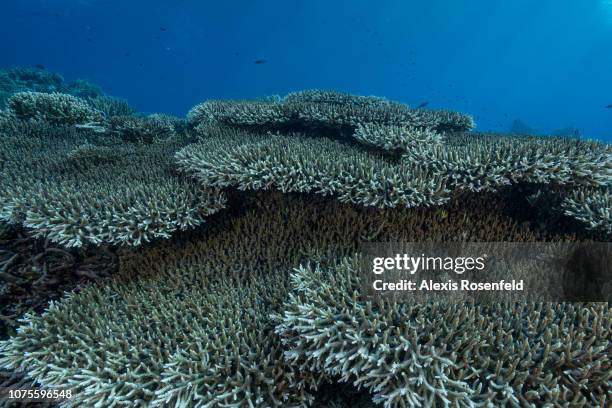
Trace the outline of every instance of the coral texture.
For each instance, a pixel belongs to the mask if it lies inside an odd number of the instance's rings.
[[[312,192],[324,195],[335,195],[340,201],[357,203],[366,206],[385,207],[429,205],[438,205],[447,202],[450,196],[443,177],[427,173],[411,163],[395,163],[374,152],[367,152],[355,147],[325,138],[309,138],[298,135],[252,135],[245,132],[221,129],[215,135],[189,146],[176,154],[178,164],[187,172],[193,175],[205,186],[223,187],[234,186],[244,190],[264,190],[272,188],[285,192]]]
[[[10,97],[17,93],[24,92],[47,93],[58,93],[70,95],[80,99],[94,110],[100,112],[107,118],[120,115],[131,115],[136,112],[125,100],[105,95],[99,87],[85,80],[77,80],[71,83],[66,82],[61,75],[49,72],[42,68],[34,67],[17,67],[5,69],[0,68],[0,110],[5,108]]]
[[[281,191],[315,192],[319,194],[336,196],[339,200],[367,206],[383,207],[433,205],[443,204],[459,191],[497,191],[507,185],[530,184],[569,189],[576,186],[593,188],[612,185],[612,146],[595,142],[530,137],[526,138],[513,138],[482,134],[470,135],[447,135],[442,139],[440,135],[430,130],[372,125],[359,125],[353,138],[362,143],[354,143],[322,137],[310,137],[304,134],[260,134],[249,131],[209,126],[200,130],[199,141],[183,149],[176,155],[179,166],[188,173],[194,175],[203,185],[223,187],[233,186],[241,189],[277,189]],[[384,148],[383,152],[370,150],[363,143]],[[400,152],[400,156],[384,154],[389,151]]]
[[[130,106],[127,101],[117,98],[105,95],[97,96],[86,99],[87,103],[94,109],[103,113],[105,118],[109,118],[117,116],[128,116],[133,115],[136,113],[135,109]]]
[[[277,101],[207,101],[193,108],[188,116],[193,124],[220,124],[236,126],[264,128],[274,130],[297,125],[317,131],[323,131],[327,129],[345,131],[351,135],[359,124],[371,123],[382,125],[428,128],[439,132],[471,130],[475,125],[470,116],[454,112],[413,109],[403,104],[386,100],[382,98],[357,96],[329,91],[312,90],[289,94],[284,98]]]
[[[0,154],[2,158],[1,176],[5,181],[0,187],[0,218],[13,223],[20,223],[33,230],[34,234],[69,247],[91,244],[117,244],[134,246],[158,238],[166,238],[176,231],[195,227],[203,222],[206,216],[224,207],[223,195],[196,186],[175,173],[171,155],[184,144],[179,136],[157,143],[128,143],[123,140],[65,126],[52,126],[45,122],[12,123],[5,129],[0,129]]]
[[[487,305],[452,303],[406,304],[387,299],[369,299],[362,294],[358,258],[350,258],[329,269],[311,266],[298,268],[292,276],[294,290],[276,329],[288,349],[284,355],[290,363],[319,376],[328,375],[370,390],[376,402],[381,402],[386,407],[419,407],[528,406],[563,405],[571,401],[572,406],[604,406],[609,397],[609,387],[612,376],[612,310],[607,304],[517,304],[495,303]]]
[[[88,287],[53,304],[42,316],[28,315],[16,336],[2,344],[1,366],[24,370],[44,386],[68,386],[78,393],[72,403],[105,405],[129,400],[138,405],[159,406],[181,402],[186,406],[234,404],[238,407],[299,405],[310,400],[308,393],[322,377],[303,372],[283,359],[284,349],[268,315],[280,314],[288,291],[288,277],[291,269],[306,261],[323,261],[354,253],[363,240],[495,240],[504,237],[515,240],[537,240],[541,238],[484,208],[497,205],[494,199],[465,206],[460,201],[448,208],[449,216],[441,219],[436,211],[421,209],[370,210],[338,203],[330,200],[261,193],[250,198],[240,197],[237,201],[249,203],[243,215],[235,215],[185,242],[166,243],[155,248],[123,253],[120,259],[120,270],[111,283]]]
[[[600,187],[612,184],[612,145],[605,143],[585,140],[527,136],[519,137],[484,134],[448,135],[445,143],[437,145],[418,145],[408,151],[405,156],[409,160],[421,163],[436,174],[447,175],[451,181],[451,186],[470,191],[495,190],[498,186],[520,183],[549,184],[569,186]]]
[[[114,135],[118,135],[126,141],[131,142],[151,143],[166,140],[176,135],[180,120],[166,115],[151,115],[146,117],[117,115],[109,119],[106,126],[105,132]]]
[[[610,229],[610,187],[612,183],[612,147],[586,140],[473,133],[473,118],[461,113],[416,109],[382,98],[313,90],[251,101],[208,101],[192,108],[187,121],[163,115],[138,115],[123,101],[104,96],[98,88],[82,81],[70,86],[34,69],[31,80],[12,81],[9,109],[0,113],[0,230],[7,237],[20,228],[28,230],[28,248],[43,248],[31,266],[7,245],[0,248],[0,276],[14,288],[37,287],[23,282],[34,270],[48,280],[83,263],[79,276],[96,281],[53,301],[42,314],[28,312],[11,338],[0,341],[0,368],[21,371],[45,388],[64,387],[75,391],[72,406],[195,407],[302,407],[340,404],[332,390],[358,388],[350,403],[370,406],[370,399],[384,407],[606,406],[612,397],[612,309],[609,304],[544,304],[404,303],[391,299],[373,301],[363,293],[356,268],[363,242],[520,242],[589,240]],[[87,259],[98,248],[118,269]],[[33,87],[45,81],[56,86],[14,90],[17,82]]]
[[[584,223],[588,229],[600,230],[612,237],[612,188],[600,189],[595,190],[583,189],[574,192],[564,199],[561,206],[566,214]]]
[[[103,114],[93,109],[84,101],[71,95],[56,93],[19,92],[11,96],[8,101],[8,110],[20,120],[42,120],[57,125],[64,125],[84,124],[103,120]]]

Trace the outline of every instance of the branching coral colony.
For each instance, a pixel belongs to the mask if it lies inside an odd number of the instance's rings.
[[[26,314],[17,335],[0,343],[0,366],[25,372],[43,387],[67,387],[75,391],[74,406],[297,407],[317,406],[322,384],[349,383],[367,392],[372,404],[388,407],[565,406],[606,406],[612,397],[612,309],[609,304],[402,304],[399,300],[371,301],[361,290],[355,270],[362,241],[569,241],[587,239],[609,240],[611,225],[609,197],[612,178],[612,148],[607,144],[587,141],[470,133],[474,121],[465,114],[419,110],[384,99],[321,91],[304,91],[281,98],[252,101],[207,101],[191,110],[187,123],[164,116],[139,117],[124,107],[54,94],[13,94],[0,118],[1,219],[68,247],[109,244],[117,248],[120,269],[109,283],[91,285],[51,304],[43,314]],[[536,193],[558,197],[536,213],[557,218],[563,224],[555,229],[537,229],[523,216]]]
[[[36,234],[68,247],[77,247],[87,244],[107,244],[137,245],[155,238],[167,238],[175,231],[188,229],[201,224],[206,216],[224,207],[224,196],[220,193],[200,188],[175,171],[172,156],[176,150],[186,144],[185,135],[176,132],[173,120],[161,116],[145,117],[114,116],[108,117],[88,106],[85,101],[68,95],[36,93],[17,93],[10,98],[8,115],[0,125],[0,152],[3,164],[0,173],[4,181],[0,188],[0,219],[14,223],[22,223]]]

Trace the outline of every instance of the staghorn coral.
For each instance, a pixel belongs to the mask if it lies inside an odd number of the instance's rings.
[[[99,87],[85,80],[78,79],[70,83],[66,82],[61,75],[49,72],[42,68],[34,67],[16,67],[0,69],[0,109],[5,108],[9,99],[13,94],[21,92],[50,93],[58,93],[71,95],[82,100],[94,110],[100,112],[107,118],[114,116],[135,114],[135,110],[124,100],[105,95]]]
[[[102,113],[92,108],[83,100],[71,95],[56,93],[20,92],[11,96],[8,101],[8,109],[15,117],[21,120],[43,120],[55,125],[63,125],[86,124],[92,122],[97,122],[103,119]]]
[[[11,121],[15,120],[14,119],[10,112],[6,110],[0,110],[0,127],[5,127],[9,125]]]
[[[595,230],[600,230],[612,237],[612,188],[607,189],[591,190],[582,189],[572,192],[570,195],[564,198],[561,207],[565,214],[585,224],[588,229]]]
[[[425,128],[438,132],[451,132],[471,130],[475,125],[470,116],[452,112],[441,112],[412,109],[400,103],[387,101],[381,98],[356,96],[328,91],[305,91],[298,93],[290,94],[279,101],[207,101],[195,107],[187,115],[192,124],[202,127],[213,125],[225,125],[260,130],[283,131],[288,130],[335,134],[338,137],[346,137],[351,138],[359,125],[371,124],[385,126]]]
[[[19,373],[17,373],[7,370],[0,370],[0,387],[5,393],[9,390],[13,390],[36,389],[36,384],[32,380],[25,377]],[[34,406],[37,408],[52,408],[56,406],[51,402],[40,402],[35,404],[28,404],[22,401],[14,401],[10,402],[4,398],[2,405],[3,408],[21,408]]]
[[[242,189],[263,189],[274,188],[284,191],[306,191],[337,196],[340,200],[376,207],[439,205],[448,201],[453,194],[462,191],[500,191],[505,186],[539,185],[544,190],[567,190],[573,187],[600,187],[612,184],[612,149],[609,144],[573,139],[465,133],[473,124],[469,116],[457,113],[416,110],[385,99],[314,90],[290,94],[281,100],[233,101],[208,101],[193,108],[188,117],[198,136],[198,143],[179,152],[176,157],[182,169],[194,175],[203,185],[232,186]],[[335,138],[339,143],[328,141]]]
[[[562,187],[546,189],[527,187],[531,194],[526,194],[525,199],[529,206],[528,210],[531,217],[538,220],[539,224],[549,230],[555,229],[555,224],[567,231],[572,230],[581,232],[584,239],[607,242],[612,234],[610,187],[595,188],[581,187],[570,189]]]
[[[357,258],[348,258],[329,268],[308,266],[297,268],[292,277],[294,293],[290,295],[283,316],[276,316],[278,323],[276,330],[288,349],[284,355],[290,363],[319,376],[329,375],[371,391],[375,402],[381,402],[385,407],[424,406],[450,406],[459,407],[492,406],[605,406],[611,397],[612,373],[612,308],[607,304],[504,304],[478,305],[471,303],[448,303],[406,304],[385,298],[377,300],[365,298],[362,291]]]
[[[358,141],[362,143],[378,147],[385,151],[396,152],[394,151],[406,152],[413,148],[425,145],[429,146],[441,144],[443,140],[442,136],[436,132],[426,128],[419,128],[403,126],[394,126],[374,124],[359,124],[354,134],[354,138]]]
[[[66,154],[66,160],[74,163],[81,162],[81,164],[90,165],[97,165],[103,163],[109,163],[116,162],[128,155],[133,155],[137,154],[137,149],[132,146],[122,146],[120,145],[111,147],[103,145],[97,145],[87,141],[82,144],[77,146]]]
[[[64,126],[52,126],[45,122],[20,122],[0,130],[0,175],[5,181],[0,187],[0,219],[32,228],[34,234],[69,247],[91,244],[103,244],[138,245],[156,238],[166,238],[176,231],[191,228],[201,224],[206,216],[224,207],[224,197],[216,192],[200,189],[177,174],[171,161],[173,153],[185,143],[178,137],[150,145],[127,142]],[[30,165],[22,166],[27,161]]]
[[[288,94],[283,98],[279,98],[279,101],[283,101],[287,103],[326,103],[344,105],[352,105],[364,107],[383,107],[393,103],[382,97],[372,96],[366,96],[354,95],[346,93],[329,90],[312,89],[310,90],[296,91]]]
[[[187,147],[176,154],[179,166],[196,177],[204,186],[217,187],[236,186],[240,189],[264,189],[274,188],[284,192],[313,192],[324,195],[335,195],[341,202],[351,202],[366,206],[387,207],[429,205],[441,205],[449,200],[449,191],[444,188],[445,179],[421,172],[416,166],[391,163],[375,153],[368,153],[351,146],[323,138],[305,138],[298,135],[285,136],[277,135],[252,135],[241,131],[220,130],[215,137],[210,137]]]
[[[494,190],[500,186],[518,183],[533,183],[578,186],[603,186],[612,184],[612,145],[598,142],[569,139],[550,138],[527,136],[503,136],[487,134],[472,134],[470,135],[449,135],[443,144],[417,144],[407,151],[403,157],[407,160],[420,163],[435,174],[447,175],[451,181],[449,187],[472,191]]]
[[[455,344],[465,341],[465,337],[473,335],[463,327],[456,327],[457,323],[471,325],[466,319],[450,319],[440,332],[434,333],[449,316],[434,310],[427,310],[415,316],[407,310],[394,310],[392,305],[358,303],[359,295],[355,293],[359,286],[357,266],[346,262],[324,273],[320,268],[299,268],[292,276],[292,283],[297,293],[290,295],[288,303],[276,329],[288,349],[285,354],[286,359],[304,371],[337,377],[341,381],[351,381],[355,387],[364,387],[373,392],[374,402],[384,402],[384,407],[417,406],[470,406],[473,393],[466,383],[454,377],[452,372],[453,362],[437,342],[452,338]],[[402,325],[400,318],[408,322]]]
[[[106,119],[117,116],[129,116],[136,113],[135,109],[130,106],[126,100],[105,95],[101,95],[85,99],[89,106],[98,111],[103,113],[103,114]]]
[[[176,154],[178,165],[186,172],[193,175],[205,186],[224,187],[232,186],[241,189],[277,189],[281,191],[313,192],[325,195],[334,195],[341,201],[382,208],[400,206],[406,207],[440,205],[448,201],[453,194],[462,191],[498,191],[505,186],[530,184],[541,185],[552,191],[560,187],[606,185],[612,182],[612,147],[603,143],[535,138],[510,138],[483,134],[466,136],[448,135],[443,139],[431,130],[373,125],[359,125],[354,137],[365,143],[381,147],[381,151],[368,149],[361,143],[333,140],[322,137],[308,137],[302,134],[257,134],[225,127],[207,127],[204,132],[201,128],[198,142],[183,149]],[[390,151],[403,151],[401,157],[382,154]]]
[[[103,406],[130,400],[135,406],[209,405],[260,406],[289,406],[309,401],[308,390],[317,384],[316,378],[283,361],[283,348],[268,316],[279,313],[288,288],[288,271],[306,261],[332,259],[355,252],[363,240],[497,240],[503,237],[513,240],[537,240],[541,238],[491,210],[500,204],[494,196],[465,205],[467,197],[448,207],[449,216],[438,221],[437,211],[421,209],[401,209],[375,210],[356,207],[324,199],[293,195],[257,193],[235,199],[246,206],[219,223],[214,223],[197,235],[193,233],[182,240],[159,242],[155,248],[121,252],[119,270],[110,284],[90,286],[55,303],[41,316],[28,315],[14,337],[2,343],[0,365],[25,371],[45,387],[66,386],[78,392],[72,403],[87,406],[97,403]]]
[[[311,118],[317,120],[323,118],[332,122],[339,121],[343,123],[354,125],[361,123],[373,123],[400,126],[425,127],[441,132],[454,132],[471,130],[476,126],[472,117],[461,113],[448,111],[435,111],[411,108],[407,105],[380,97],[372,96],[358,96],[334,91],[314,90],[307,90],[288,94],[283,101],[288,105],[293,105],[292,110],[302,110],[306,112],[298,114],[303,118]]]
[[[28,314],[25,318],[29,326],[23,327],[18,335],[23,341],[11,342],[15,350],[31,348],[26,336],[45,333],[44,347],[54,348],[55,339],[60,337],[79,346],[56,352],[51,365],[43,355],[22,358],[5,349],[5,356],[37,368],[29,373],[43,386],[67,385],[78,394],[69,403],[87,406],[109,406],[128,403],[134,406],[268,406],[291,407],[303,406],[311,397],[297,386],[306,378],[282,361],[282,348],[266,315],[285,292],[282,279],[260,276],[243,277],[237,269],[234,276],[229,265],[223,271],[206,269],[198,257],[212,256],[211,265],[223,261],[223,255],[202,247],[202,253],[181,252],[182,260],[175,257],[150,269],[151,275],[127,282],[115,282],[98,289],[91,287],[50,306],[40,319]],[[112,321],[107,320],[110,315],[116,316]]]
[[[118,135],[124,140],[130,142],[153,143],[166,140],[176,136],[178,127],[180,127],[180,120],[166,115],[155,114],[146,117],[130,116],[116,116],[109,119],[106,128],[106,132]]]

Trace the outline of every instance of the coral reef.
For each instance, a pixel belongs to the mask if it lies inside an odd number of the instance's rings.
[[[63,78],[58,73],[51,73],[43,69],[32,67],[14,67],[16,68],[0,69],[0,109],[4,108],[9,97],[14,93],[27,91],[52,93],[57,92],[62,92],[65,88],[65,83]]]
[[[331,134],[333,140],[322,137],[310,137],[306,134],[285,134],[259,133],[255,130],[207,125],[198,129],[199,141],[180,151],[176,156],[180,167],[194,176],[204,185],[225,187],[234,186],[243,189],[277,189],[281,191],[315,192],[320,194],[337,196],[340,200],[368,206],[382,207],[436,205],[445,204],[457,191],[497,191],[503,186],[521,184],[539,184],[551,187],[562,186],[567,189],[575,187],[604,187],[612,184],[612,146],[600,142],[536,137],[508,137],[486,134],[447,133],[443,136],[431,128],[421,128],[367,123],[358,124],[350,139],[343,139],[340,133]],[[383,151],[368,149],[368,145],[378,147]]]
[[[85,80],[77,80],[71,83],[66,82],[61,75],[47,71],[42,67],[24,67],[0,68],[0,109],[4,108],[9,97],[15,93],[26,92],[62,93],[71,95],[88,100],[105,96],[99,87]]]
[[[612,184],[612,145],[599,142],[583,140],[527,136],[516,136],[512,137],[478,133],[466,135],[450,135],[446,137],[445,143],[437,145],[418,145],[408,151],[404,156],[409,160],[420,163],[435,174],[446,175],[449,181],[449,187],[472,191],[495,190],[498,186],[521,183],[548,184],[570,186],[600,187]]]
[[[11,96],[8,101],[8,110],[17,118],[21,120],[41,120],[56,125],[63,125],[86,124],[92,122],[97,122],[103,120],[103,114],[95,110],[82,100],[71,95],[56,93],[20,92]]]
[[[123,139],[130,142],[152,143],[169,139],[177,135],[177,127],[180,127],[180,120],[166,115],[156,115],[158,114],[145,117],[119,115],[110,118],[105,132],[118,135]]]
[[[485,305],[458,302],[418,304],[397,303],[389,298],[369,299],[361,292],[358,259],[344,259],[328,270],[312,266],[298,268],[292,276],[294,292],[290,297],[276,330],[288,349],[284,355],[290,363],[319,376],[328,375],[367,389],[374,393],[374,402],[381,402],[386,407],[417,406],[556,406],[571,402],[572,406],[604,406],[609,396],[609,387],[612,376],[612,309],[606,304],[514,304],[496,303]]]
[[[0,288],[13,305],[2,310],[10,338],[0,340],[0,368],[12,370],[8,383],[71,388],[76,394],[69,404],[81,406],[289,407],[338,406],[605,406],[612,397],[612,309],[609,304],[549,304],[401,303],[398,299],[372,300],[362,293],[356,267],[363,242],[524,242],[593,240],[610,231],[610,187],[612,183],[612,147],[586,140],[474,133],[472,117],[460,113],[417,109],[382,98],[316,90],[250,101],[207,101],[192,109],[187,121],[163,115],[137,115],[126,102],[103,95],[98,88],[82,81],[69,86],[34,69],[31,81],[12,81],[8,110],[0,112]],[[23,315],[15,333],[15,319]],[[58,290],[70,290],[59,299]]]
[[[116,266],[116,255],[105,246],[98,247],[78,252],[64,249],[45,240],[32,238],[19,228],[12,228],[3,223],[0,238],[0,295],[3,301],[0,305],[0,338],[9,334],[14,336],[18,318],[26,312],[42,312],[50,299],[59,299],[64,292],[73,290],[92,280],[97,281],[110,277]]]
[[[125,252],[119,257],[120,269],[111,282],[101,286],[90,286],[55,303],[41,316],[27,315],[18,335],[3,343],[1,365],[26,371],[44,386],[69,386],[79,393],[73,402],[88,405],[98,402],[103,405],[128,399],[136,405],[148,403],[152,406],[182,402],[188,406],[229,402],[241,406],[291,406],[288,394],[301,399],[297,406],[311,400],[306,391],[318,382],[284,361],[282,348],[268,315],[281,313],[287,290],[289,271],[301,263],[334,259],[357,252],[361,241],[410,240],[418,239],[492,241],[501,239],[535,241],[543,239],[495,211],[482,210],[502,207],[496,196],[470,201],[467,196],[447,207],[448,216],[442,219],[434,209],[396,209],[378,210],[356,207],[321,198],[274,193],[256,193],[235,197],[232,202],[235,212],[191,236],[151,248]],[[59,338],[71,346],[58,348]]]
[[[105,95],[87,98],[86,101],[92,108],[102,113],[106,119],[118,116],[130,116],[136,113],[135,109],[130,106],[126,100]]]
[[[150,133],[157,130],[146,122],[145,118],[133,116],[136,112],[124,100],[107,96],[100,96],[90,99],[83,99],[67,94],[55,93],[20,92],[12,95],[8,100],[8,105],[6,114],[11,115],[21,120],[43,120],[52,124],[81,125],[95,124],[99,127],[103,127],[103,123],[107,123],[110,131],[125,131],[129,128],[134,131],[148,125],[146,131]],[[158,126],[169,125],[165,122],[173,122],[164,115],[151,115],[151,121],[155,123],[159,122]],[[127,125],[131,121],[135,121],[131,125]],[[137,122],[140,120],[145,123]]]
[[[3,162],[0,173],[7,182],[0,188],[0,219],[32,228],[37,236],[46,237],[67,247],[106,244],[139,245],[152,239],[170,236],[174,231],[187,229],[200,224],[206,216],[223,208],[224,197],[219,193],[201,189],[175,172],[172,160],[173,153],[185,144],[188,137],[182,120],[164,115],[136,116],[122,115],[131,111],[128,105],[110,97],[97,96],[91,100],[103,111],[94,110],[88,101],[68,94],[21,92],[11,96],[0,121],[0,152]],[[31,163],[25,169],[23,162]]]
[[[273,188],[285,192],[313,192],[324,195],[335,195],[340,201],[357,203],[365,206],[388,207],[402,206],[437,205],[448,202],[450,192],[444,187],[445,179],[423,171],[411,163],[395,163],[374,152],[367,152],[355,147],[325,138],[308,138],[297,135],[255,135],[239,131],[221,129],[215,135],[183,149],[176,155],[178,163],[186,172],[193,175],[205,186],[224,187],[235,186],[241,189],[263,190]]]
[[[107,244],[138,245],[159,237],[167,238],[176,231],[188,229],[201,224],[206,216],[223,208],[225,198],[221,194],[198,187],[176,173],[172,161],[172,154],[185,143],[179,135],[158,143],[129,143],[122,139],[68,126],[53,126],[46,122],[12,122],[4,129],[0,129],[0,154],[3,162],[0,173],[5,182],[0,187],[0,219],[31,228],[36,236],[45,237],[66,247],[76,247],[89,244]]]
[[[457,132],[471,130],[475,125],[471,116],[453,112],[413,109],[401,103],[388,101],[382,98],[358,96],[329,91],[312,90],[293,93],[277,100],[231,101],[207,101],[193,108],[188,115],[189,121],[203,132],[210,126],[229,126],[256,131],[304,132],[312,135],[351,139],[385,147],[375,133],[379,131],[386,132],[385,127],[395,134],[388,143],[393,147],[403,147],[403,142],[399,139],[421,139],[427,134],[426,138],[438,138],[433,133]],[[402,146],[392,146],[398,143]]]
[[[61,75],[49,72],[42,68],[34,67],[16,67],[5,69],[0,68],[0,111],[6,107],[11,96],[17,93],[25,92],[42,93],[58,93],[73,96],[79,98],[78,104],[86,104],[95,111],[100,112],[107,118],[114,116],[122,116],[132,115],[136,113],[125,100],[105,95],[99,87],[85,80],[78,79],[71,83],[66,82]]]
[[[4,138],[9,164],[4,171],[17,171],[20,162],[31,153],[42,156],[25,180],[17,178],[4,189],[6,198],[1,218],[24,223],[39,234],[67,246],[102,243],[136,245],[160,237],[169,237],[173,231],[194,227],[223,206],[223,196],[211,190],[230,187],[242,189],[275,189],[286,192],[309,192],[337,197],[340,201],[381,208],[443,205],[460,191],[495,191],[508,184],[531,183],[595,188],[609,185],[612,178],[612,151],[609,145],[589,141],[519,137],[512,138],[457,132],[471,127],[469,117],[451,113],[416,110],[380,98],[358,97],[330,92],[310,91],[289,95],[277,101],[231,102],[207,102],[193,109],[190,116],[199,141],[179,151],[173,164],[171,155],[189,142],[191,132],[182,120],[162,115],[140,116],[106,115],[92,109],[85,101],[69,95],[37,93],[18,93],[11,97],[8,111],[15,119],[8,118],[2,126],[13,139]],[[92,178],[104,168],[107,179],[95,176],[91,189],[112,192],[103,198],[83,193],[89,178],[75,175],[83,172]],[[196,177],[197,184],[174,172],[175,166]],[[270,128],[288,130],[294,127],[307,133],[271,133]],[[48,200],[64,196],[67,208],[58,207]],[[112,210],[103,203],[115,200],[123,210]],[[270,119],[268,112],[280,112],[289,119]],[[65,156],[66,161],[58,166],[49,160],[45,152],[55,160]],[[32,191],[44,173],[43,191]],[[59,132],[67,132],[67,137],[54,137]],[[59,130],[64,124],[75,126]],[[86,214],[83,220],[75,214]]]
[[[152,270],[155,274],[129,283],[119,281],[96,290],[92,288],[64,299],[61,304],[52,304],[39,320],[30,315],[25,317],[33,329],[23,331],[23,336],[42,334],[49,340],[44,347],[53,347],[56,338],[63,337],[66,341],[95,345],[93,349],[69,348],[52,356],[26,357],[22,362],[39,368],[29,373],[45,386],[68,385],[78,394],[70,403],[88,406],[107,406],[128,401],[135,406],[171,406],[184,404],[220,406],[228,404],[270,406],[302,406],[309,396],[298,389],[303,376],[282,362],[282,349],[267,317],[268,311],[284,293],[282,279],[259,277],[232,276],[231,270],[206,270],[199,260],[215,254],[211,251],[197,253],[180,252],[184,259],[176,258]],[[22,344],[13,341],[13,346],[24,350],[30,347],[26,339]],[[221,253],[210,261],[222,262]],[[118,316],[112,321],[108,320],[109,315]]]
[[[585,224],[588,229],[600,230],[612,237],[612,188],[591,190],[584,189],[575,191],[563,200],[561,206],[565,214],[574,218]]]
[[[421,128],[406,126],[383,125],[367,123],[365,124],[358,124],[354,134],[354,138],[361,143],[368,144],[390,152],[406,152],[416,147],[423,145],[429,146],[441,144],[443,140],[442,136],[438,133],[428,128]]]

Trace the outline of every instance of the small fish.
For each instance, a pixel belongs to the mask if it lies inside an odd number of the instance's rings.
[[[35,64],[34,66],[39,69],[43,70],[46,69],[44,65],[40,64]]]
[[[421,103],[415,108],[418,109],[423,108],[427,106],[429,102],[427,101],[425,101]]]
[[[266,63],[266,60],[260,59],[255,60],[253,63],[256,64],[262,64]]]
[[[608,104],[610,105],[605,106],[606,109],[612,109],[612,104]]]
[[[131,52],[128,52],[124,53],[124,56],[127,57],[131,56]]]
[[[165,32],[168,30],[164,27],[160,27],[160,30],[164,32]]]

